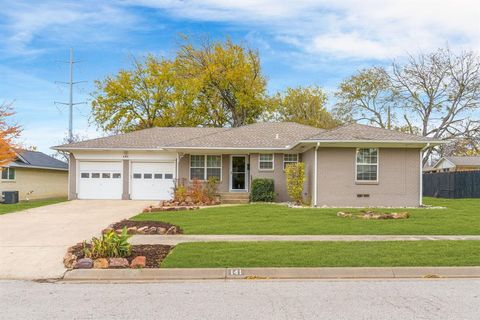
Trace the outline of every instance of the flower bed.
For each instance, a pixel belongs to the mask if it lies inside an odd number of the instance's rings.
[[[95,268],[99,269],[114,268],[158,268],[163,260],[174,247],[166,245],[132,245],[130,255],[125,257],[113,258],[100,258],[94,259],[86,258],[83,250],[84,246],[83,242],[69,248],[64,258],[64,266],[69,269],[75,268],[80,269],[86,269]],[[87,246],[91,246],[88,243]]]
[[[177,234],[182,234],[183,232],[181,228],[175,225],[168,223],[156,221],[140,221],[126,220],[122,220],[122,221],[112,224],[102,231],[103,234],[113,231],[120,233],[122,232],[123,228],[127,228],[127,233],[131,235],[134,234],[166,234],[170,235]]]

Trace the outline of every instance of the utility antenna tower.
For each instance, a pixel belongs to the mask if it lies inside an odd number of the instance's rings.
[[[73,106],[81,104],[86,104],[86,102],[73,102],[73,89],[75,84],[82,83],[88,81],[73,81],[74,75],[74,64],[81,61],[75,61],[74,58],[73,48],[70,48],[70,57],[69,61],[61,61],[69,64],[70,74],[70,78],[68,82],[56,81],[54,83],[60,83],[65,84],[69,86],[69,102],[53,102],[56,104],[69,105],[69,122],[68,141],[69,143],[73,142]]]

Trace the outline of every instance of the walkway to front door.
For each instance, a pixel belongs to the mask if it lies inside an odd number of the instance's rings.
[[[247,172],[247,155],[232,155],[230,159],[230,191],[247,191],[248,181],[247,182],[248,177]]]

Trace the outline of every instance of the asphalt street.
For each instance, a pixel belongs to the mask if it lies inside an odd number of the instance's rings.
[[[479,319],[480,311],[480,279],[421,279],[419,280],[380,280],[282,281],[256,280],[132,283],[42,283],[26,281],[0,281],[0,319],[7,319],[337,319],[474,319]]]

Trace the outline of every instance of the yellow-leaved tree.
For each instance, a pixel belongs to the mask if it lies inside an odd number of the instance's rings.
[[[306,178],[305,175],[305,164],[302,162],[298,162],[296,163],[291,163],[286,165],[285,171],[287,187],[287,192],[290,198],[298,205],[302,204],[303,200],[303,191]]]

